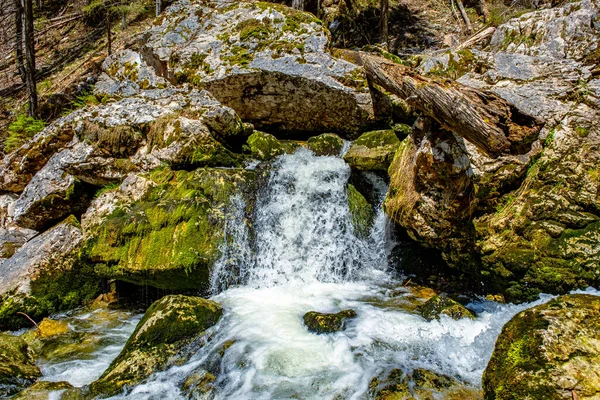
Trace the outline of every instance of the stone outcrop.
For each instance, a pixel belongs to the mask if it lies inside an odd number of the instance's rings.
[[[255,124],[259,128],[273,128],[283,131],[323,132],[328,131],[354,134],[375,121],[373,104],[362,69],[348,62],[334,58],[326,50],[328,39],[326,31],[314,16],[281,5],[264,2],[220,2],[180,1],[165,10],[159,23],[144,35],[139,55],[127,50],[107,59],[104,65],[105,72],[98,85],[98,94],[138,93],[143,88],[161,87],[167,83],[164,78],[172,84],[206,88],[224,104],[234,109],[244,120]]]
[[[526,14],[499,27],[486,51],[462,50],[430,58],[419,67],[425,73],[452,78],[465,85],[492,92],[511,103],[520,111],[545,122],[539,137],[527,152],[490,158],[470,143],[427,119],[421,118],[398,151],[390,168],[391,185],[385,205],[387,213],[419,243],[441,250],[445,260],[462,278],[461,282],[478,282],[469,289],[506,294],[508,301],[533,299],[541,292],[564,293],[574,288],[598,284],[599,274],[597,268],[600,249],[597,245],[599,210],[596,170],[600,155],[598,146],[600,134],[595,124],[599,110],[598,80],[592,72],[597,62],[593,57],[598,41],[598,25],[589,21],[599,14],[597,2],[584,0],[556,8]],[[574,28],[587,22],[584,29]]]
[[[99,395],[108,396],[117,394],[126,385],[130,387],[140,383],[154,372],[163,369],[171,362],[175,360],[184,347],[194,339],[202,335],[209,328],[218,322],[222,314],[222,310],[219,304],[202,298],[177,295],[166,296],[152,304],[139,323],[122,351],[99,379],[90,385],[89,391],[93,397]]]
[[[552,400],[575,398],[583,400],[597,398],[600,393],[600,297],[586,294],[576,294],[563,296],[519,313],[506,324],[496,342],[494,351],[483,376],[484,399],[542,398]]]

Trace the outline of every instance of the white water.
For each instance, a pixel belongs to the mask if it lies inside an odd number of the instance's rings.
[[[211,283],[216,295],[212,298],[223,305],[225,313],[220,322],[207,333],[211,339],[186,363],[155,374],[145,383],[118,397],[134,399],[189,398],[181,389],[187,377],[206,370],[216,375],[214,399],[367,399],[368,384],[373,377],[392,368],[401,368],[406,372],[422,367],[457,378],[477,388],[500,329],[515,313],[551,298],[545,295],[535,303],[520,305],[503,305],[491,302],[479,302],[471,305],[478,313],[477,319],[455,321],[443,316],[441,320],[429,322],[417,315],[389,304],[408,297],[408,291],[388,272],[386,254],[389,243],[384,215],[379,211],[370,238],[360,240],[353,234],[345,189],[351,171],[341,158],[317,157],[302,148],[293,155],[284,155],[275,162],[268,186],[257,203],[254,218],[256,237],[252,237],[246,227],[245,205],[241,198],[233,198],[226,226],[227,245],[223,248],[223,257],[214,269]],[[359,316],[347,324],[346,330],[334,334],[318,335],[308,332],[301,319],[307,311],[333,312],[353,308]],[[385,188],[376,176],[368,176],[383,195]],[[223,344],[234,341],[221,358]]]

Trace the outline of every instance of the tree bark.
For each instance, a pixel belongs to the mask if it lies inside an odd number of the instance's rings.
[[[471,24],[463,4],[461,0],[452,0],[455,1],[460,12],[464,22],[465,22],[466,28],[468,33],[472,33],[472,29]]]
[[[489,20],[490,15],[488,7],[486,3],[486,0],[476,0],[476,8],[479,14],[483,17],[485,23]]]
[[[385,50],[389,50],[389,43],[388,45],[389,37],[388,25],[389,15],[389,0],[380,0],[380,22],[379,26],[380,40],[385,46]]]
[[[421,76],[409,68],[391,62],[383,58],[358,52],[358,60],[364,67],[371,82],[402,98],[415,109],[432,118],[449,130],[472,143],[489,156],[494,158],[504,154],[524,153],[530,150],[532,143],[537,139],[542,123],[535,118],[520,112],[513,106],[492,92],[478,90],[450,81],[437,81]]]
[[[158,17],[162,11],[161,9],[162,7],[162,0],[155,0],[155,9],[156,17]]]
[[[24,38],[25,60],[25,72],[29,101],[29,108],[28,113],[30,116],[37,117],[37,93],[36,82],[35,53],[33,23],[33,7],[32,0],[23,0],[23,26]]]
[[[15,0],[15,24],[16,28],[15,39],[15,46],[17,66],[19,74],[23,83],[26,84],[26,77],[24,64],[23,47],[23,8],[21,0]]]
[[[110,11],[109,6],[106,0],[104,1],[105,9],[105,19],[107,39],[107,51],[108,55],[112,55],[112,43],[111,24]]]

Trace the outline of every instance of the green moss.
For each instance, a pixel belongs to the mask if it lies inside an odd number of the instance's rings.
[[[247,143],[251,156],[259,160],[271,160],[286,152],[284,145],[272,135],[270,134],[259,131],[254,131],[254,133],[248,138]]]
[[[430,321],[434,319],[440,319],[440,315],[445,315],[457,320],[463,318],[475,319],[473,313],[457,302],[449,298],[444,294],[433,297],[421,306],[417,307],[417,311],[427,320]]]
[[[96,264],[95,269],[100,275],[139,284],[147,284],[161,288],[179,290],[204,287],[208,279],[209,268],[219,256],[219,248],[223,235],[222,228],[223,210],[228,203],[230,196],[253,184],[254,172],[232,169],[200,169],[193,172],[171,170],[164,168],[153,172],[148,177],[157,184],[143,199],[133,204],[116,208],[106,219],[86,245],[85,255]]]
[[[230,55],[222,57],[224,60],[229,62],[230,66],[238,65],[245,68],[254,60],[254,54],[245,48],[241,46],[233,46],[230,50]]]
[[[364,197],[353,185],[348,184],[347,191],[349,208],[354,231],[356,235],[363,238],[368,236],[373,223],[375,214],[373,208]]]
[[[337,135],[329,133],[324,134],[320,135],[309,138],[307,142],[307,148],[314,152],[317,156],[335,156],[339,155],[342,150],[344,143],[342,139]]]
[[[44,121],[27,116],[23,114],[19,114],[16,120],[9,125],[8,130],[8,134],[4,143],[4,150],[7,154],[18,148],[38,133],[42,131],[46,125]]]
[[[360,91],[368,91],[368,81],[365,73],[362,68],[356,68],[341,77],[336,77],[335,79],[345,86],[356,89]]]
[[[16,336],[0,333],[0,397],[10,396],[19,390],[35,381],[41,374],[40,370],[35,364],[32,353],[23,339]]]
[[[237,24],[233,31],[239,32],[239,37],[241,41],[256,40],[263,41],[269,38],[275,31],[272,25],[270,20],[268,18],[261,20],[255,19],[251,19],[245,20]]]
[[[344,329],[344,326],[347,319],[355,318],[357,315],[354,310],[344,310],[334,314],[327,314],[310,311],[304,315],[303,320],[309,331],[316,333],[333,333]]]
[[[579,126],[575,128],[575,131],[578,136],[584,138],[588,136],[589,134],[589,128],[580,126]]]

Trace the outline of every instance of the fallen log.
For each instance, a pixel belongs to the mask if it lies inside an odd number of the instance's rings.
[[[542,123],[535,118],[519,111],[515,107],[492,92],[478,90],[450,81],[434,80],[418,74],[412,69],[377,56],[360,52],[353,57],[365,68],[369,82],[380,86],[403,99],[415,109],[432,118],[449,130],[472,143],[489,156],[494,158],[504,154],[522,154],[527,152],[538,136]]]

